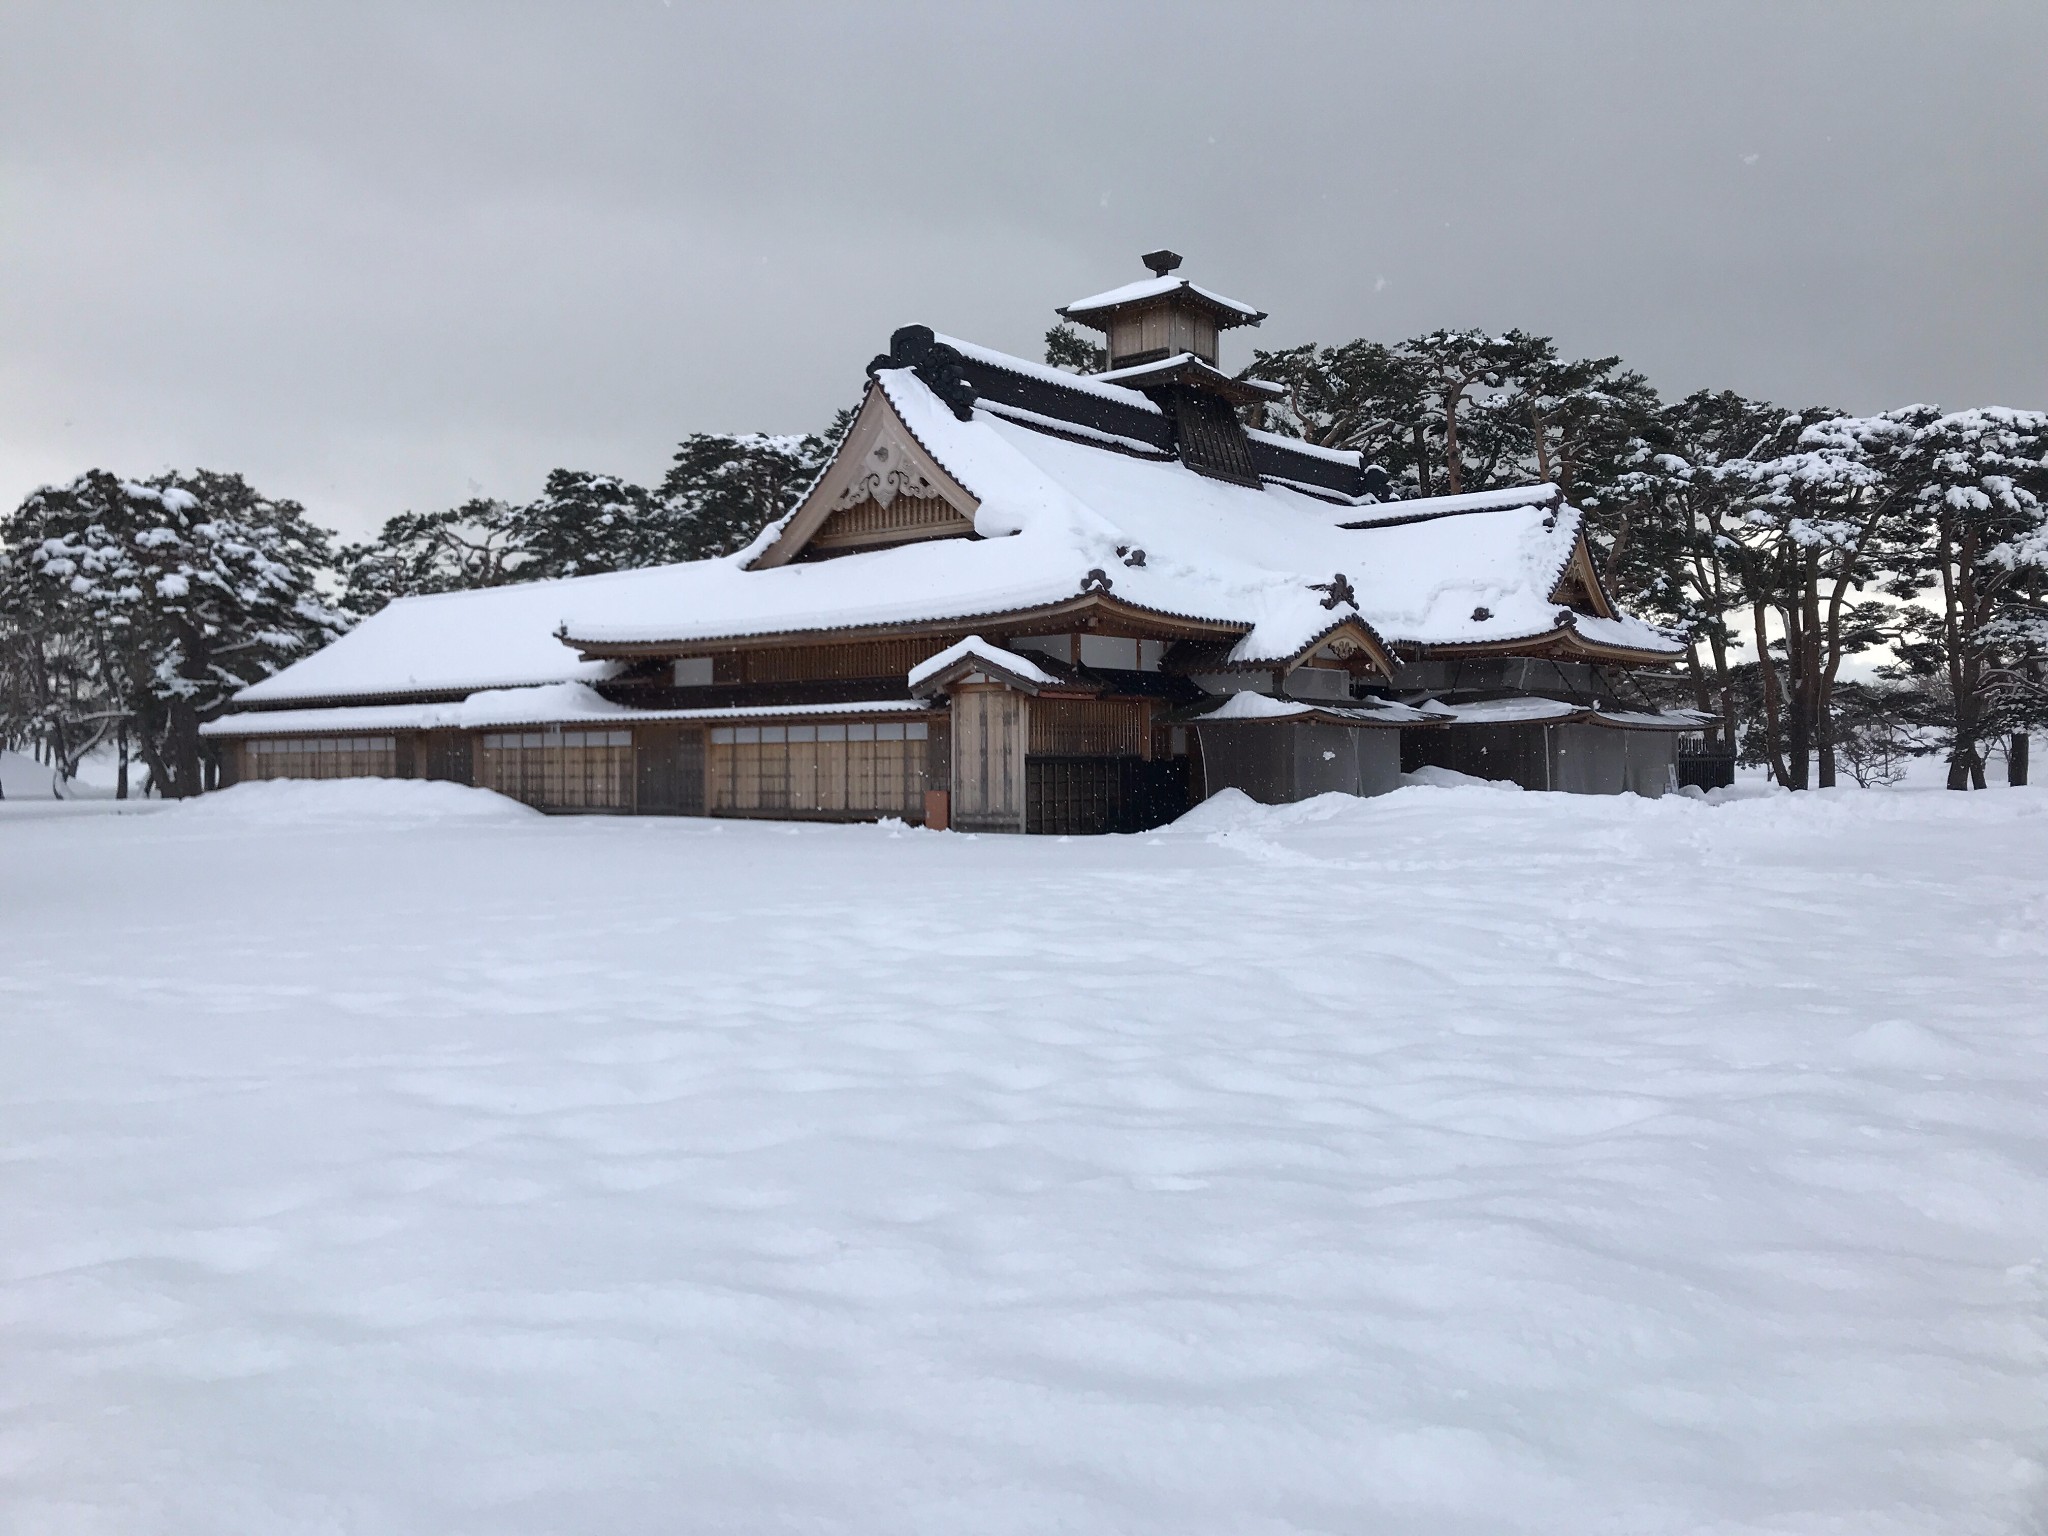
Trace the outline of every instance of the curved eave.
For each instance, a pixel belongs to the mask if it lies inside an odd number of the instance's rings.
[[[1052,628],[1075,617],[1093,618],[1098,626],[1106,620],[1144,631],[1137,638],[1175,639],[1240,637],[1252,628],[1248,622],[1222,620],[1144,607],[1106,594],[1088,593],[1054,603],[1021,609],[987,611],[866,625],[827,625],[788,630],[697,636],[646,636],[624,639],[577,636],[562,630],[557,637],[590,660],[633,657],[698,655],[740,649],[761,649],[816,642],[821,638],[850,642],[942,634],[985,627],[1012,634]]]
[[[1225,672],[1263,672],[1277,670],[1290,671],[1305,663],[1321,648],[1335,638],[1346,635],[1356,640],[1377,672],[1391,681],[1397,663],[1393,651],[1381,635],[1361,616],[1354,613],[1341,618],[1320,632],[1305,645],[1289,655],[1258,658],[1245,658],[1227,662],[1213,670]]]
[[[317,709],[458,703],[475,693],[491,690],[540,686],[562,681],[559,677],[518,680],[495,679],[466,684],[407,690],[378,689],[347,693],[311,694],[300,696],[245,701],[236,696],[230,699],[234,714],[252,714]]]
[[[1141,297],[1100,304],[1084,302],[1060,307],[1055,311],[1065,320],[1107,333],[1107,320],[1119,312],[1180,302],[1204,308],[1216,317],[1219,330],[1247,326],[1258,327],[1270,314],[1216,298],[1185,280],[1181,287]]]
[[[1561,654],[1574,659],[1632,665],[1671,665],[1682,658],[1684,649],[1676,647],[1668,651],[1629,648],[1588,641],[1568,624],[1525,636],[1477,642],[1450,642],[1442,643],[1400,642],[1401,649],[1421,658],[1452,656],[1465,657],[1496,655],[1551,657]]]

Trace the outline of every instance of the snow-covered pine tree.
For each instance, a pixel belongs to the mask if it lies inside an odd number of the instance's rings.
[[[667,516],[669,560],[692,560],[730,554],[744,547],[764,528],[789,512],[825,465],[851,417],[843,412],[830,435],[693,434],[680,444],[658,494]]]
[[[122,702],[112,696],[100,646],[67,584],[46,580],[27,556],[42,528],[19,510],[0,523],[0,748],[29,750],[51,762],[54,789],[60,796],[82,759],[119,733],[127,712]]]
[[[1044,356],[1047,364],[1064,371],[1085,375],[1107,371],[1109,361],[1107,349],[1090,341],[1070,322],[1062,322],[1050,328],[1044,335]]]
[[[1943,414],[1922,406],[1913,410],[1911,435],[1893,452],[1890,466],[1905,508],[1886,553],[1894,595],[1910,600],[1897,650],[1908,672],[1944,681],[1948,709],[1943,724],[1951,789],[1984,788],[1986,740],[2023,733],[2044,723],[2040,674],[2048,628],[2036,603],[2048,580],[2048,414],[1996,407]]]
[[[455,508],[426,513],[403,512],[389,519],[373,540],[342,547],[336,561],[345,583],[340,606],[359,619],[373,614],[395,598],[495,586],[516,578],[512,569],[521,555],[511,541],[510,508],[500,501],[477,497]]]
[[[1423,388],[1410,361],[1391,347],[1362,339],[1329,348],[1311,344],[1277,351],[1257,351],[1240,376],[1282,385],[1285,397],[1262,408],[1265,428],[1321,446],[1360,452],[1367,463],[1383,467],[1400,497],[1423,495],[1418,468],[1425,461],[1426,403]]]
[[[1527,373],[1556,362],[1555,346],[1547,339],[1514,329],[1498,335],[1482,331],[1441,329],[1408,340],[1401,348],[1428,405],[1424,426],[1442,475],[1438,479],[1428,461],[1417,465],[1422,494],[1452,494],[1488,488],[1497,468],[1519,459],[1507,446],[1512,440],[1512,416],[1495,397],[1516,389]]]
[[[1825,789],[1837,782],[1830,699],[1844,659],[1882,643],[1894,616],[1883,604],[1851,598],[1882,579],[1885,551],[1894,546],[1902,499],[1897,457],[1932,411],[1924,406],[1854,418],[1822,409],[1788,414],[1779,435],[1752,459],[1725,464],[1719,472],[1741,487],[1744,515],[1731,526],[1733,560],[1741,575],[1762,671],[1767,754],[1778,782],[1803,790],[1816,782]],[[1782,678],[1773,658],[1781,652],[1786,660]],[[1772,616],[1781,639],[1770,638]]]
[[[298,503],[264,497],[237,475],[203,471],[133,481],[96,469],[68,484],[33,492],[11,518],[5,537],[11,553],[10,584],[29,589],[28,601],[89,652],[98,687],[132,733],[159,793],[175,798],[204,788],[204,756],[197,726],[220,710],[232,693],[341,634],[348,621],[319,597],[315,584],[329,560],[328,535],[306,519]]]
[[[1739,746],[1744,701],[1753,690],[1738,681],[1733,653],[1743,646],[1734,617],[1743,610],[1744,592],[1729,528],[1746,511],[1747,478],[1723,474],[1724,465],[1750,462],[1784,431],[1784,410],[1728,392],[1701,391],[1662,408],[1644,433],[1641,449],[1618,475],[1612,494],[1628,511],[1631,526],[1625,544],[1608,552],[1615,588],[1642,614],[1688,632],[1694,638],[1689,660],[1699,708],[1720,716],[1720,734],[1728,747]]]
[[[548,476],[541,496],[531,503],[507,509],[506,524],[510,546],[517,552],[516,577],[523,580],[586,575],[665,563],[675,559],[672,520],[660,499],[644,488],[610,475],[556,468]]]

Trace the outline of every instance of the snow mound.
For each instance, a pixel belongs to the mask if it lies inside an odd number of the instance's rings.
[[[1251,831],[1271,831],[1353,818],[1370,813],[1370,800],[1336,791],[1285,805],[1266,805],[1237,788],[1223,788],[1172,823],[1170,829],[1203,835]]]
[[[1425,765],[1411,773],[1401,775],[1401,787],[1458,788],[1473,788],[1498,791],[1520,792],[1521,786],[1509,781],[1487,779],[1442,767]]]
[[[322,781],[271,780],[245,783],[193,800],[178,808],[184,817],[204,817],[275,826],[356,821],[429,821],[452,820],[527,821],[542,814],[495,792],[445,782],[372,778]]]

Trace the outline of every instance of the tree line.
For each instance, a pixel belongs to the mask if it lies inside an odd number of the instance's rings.
[[[1712,735],[1791,789],[1893,779],[1904,754],[1932,750],[1946,756],[1950,788],[1984,787],[1988,752],[2003,750],[2012,782],[2026,782],[2028,734],[2048,722],[2048,416],[2005,406],[1953,410],[1918,404],[1863,417],[1828,408],[1789,408],[1719,390],[1668,401],[1618,357],[1566,358],[1551,339],[1527,333],[1437,330],[1393,346],[1365,340],[1258,352],[1243,374],[1282,384],[1286,395],[1264,411],[1262,426],[1325,446],[1356,450],[1386,468],[1402,496],[1453,495],[1539,481],[1555,483],[1582,512],[1608,589],[1628,608],[1689,633],[1687,700],[1719,722]],[[1047,348],[1073,367],[1100,362],[1071,329],[1055,327]],[[1883,648],[1873,682],[1843,679],[1846,661]]]
[[[2003,750],[2010,779],[2025,782],[2027,733],[2048,723],[2048,418],[2023,409],[1911,406],[1866,417],[1703,391],[1669,402],[1618,357],[1574,359],[1533,333],[1439,330],[1393,345],[1364,340],[1257,352],[1244,373],[1283,386],[1253,423],[1382,464],[1401,499],[1551,481],[1582,511],[1607,586],[1626,607],[1692,634],[1682,694],[1716,722],[1709,735],[1790,788],[1889,781],[1912,752],[1945,753],[1952,788],[1983,787],[1988,754]],[[312,651],[395,598],[713,557],[737,550],[790,508],[826,462],[852,415],[843,411],[825,432],[799,436],[692,434],[656,487],[562,468],[529,503],[479,497],[442,510],[398,513],[370,540],[339,544],[294,502],[263,496],[238,475],[203,471],[129,480],[102,469],[33,493],[0,521],[0,744],[35,751],[63,781],[87,755],[112,747],[125,794],[130,761],[140,762],[150,791],[176,797],[206,788],[213,770],[197,728],[243,686]],[[1103,351],[1064,324],[1046,334],[1046,361],[1083,374],[1106,367]],[[1844,679],[1845,661],[1883,648],[1875,682]]]
[[[826,432],[812,435],[693,434],[680,444],[660,485],[644,488],[614,476],[558,468],[530,503],[477,498],[443,510],[398,513],[370,540],[341,544],[293,501],[262,495],[239,474],[204,471],[130,479],[96,468],[65,485],[40,488],[0,520],[0,746],[33,752],[62,787],[95,752],[114,753],[117,797],[128,797],[132,765],[140,767],[143,791],[178,798],[211,787],[218,768],[199,730],[241,688],[311,653],[395,598],[700,559],[734,552],[789,509],[822,467],[852,414],[844,411]]]

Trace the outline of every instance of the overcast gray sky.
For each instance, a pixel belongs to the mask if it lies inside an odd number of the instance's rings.
[[[1259,343],[1401,337],[1445,323],[1529,327],[1580,353],[1620,352],[1670,394],[1705,385],[1865,410],[1921,399],[2048,407],[2048,3],[1800,3],[1244,4],[712,4],[156,3],[8,0],[0,10],[0,502],[87,468],[233,467],[348,533],[478,492],[526,497],[554,464],[655,479],[687,430],[816,428],[857,395],[865,361],[913,321],[1035,356],[1054,304],[1142,275],[1136,253],[1164,243],[1186,254],[1188,275],[1272,311]]]

